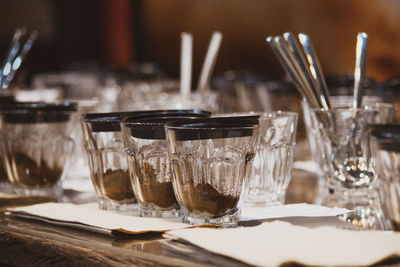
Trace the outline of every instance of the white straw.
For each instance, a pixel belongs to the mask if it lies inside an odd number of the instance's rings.
[[[180,91],[182,96],[188,96],[190,93],[191,84],[192,66],[192,55],[193,39],[192,34],[184,32],[181,35],[181,47],[180,80]]]
[[[202,68],[202,69],[199,80],[197,90],[201,91],[205,89],[209,82],[214,68],[217,56],[222,39],[222,34],[218,31],[213,33],[212,37],[211,37],[207,52]]]

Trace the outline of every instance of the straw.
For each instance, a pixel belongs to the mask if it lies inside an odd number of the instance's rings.
[[[206,89],[211,77],[215,64],[217,56],[222,39],[222,34],[218,31],[213,33],[212,37],[211,37],[207,52],[202,68],[197,88],[198,91],[202,91]]]
[[[181,66],[180,73],[180,91],[182,96],[188,96],[190,93],[191,84],[192,66],[192,56],[193,38],[192,34],[184,32],[181,35],[181,59],[180,68]]]

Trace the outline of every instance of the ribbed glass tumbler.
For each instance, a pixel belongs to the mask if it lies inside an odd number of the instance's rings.
[[[196,121],[183,121],[168,123],[166,127],[168,150],[174,179],[173,183],[175,195],[184,215],[184,221],[191,224],[215,224],[224,227],[234,227],[238,225],[241,204],[243,203],[248,187],[259,129],[258,116],[253,117],[240,117],[203,119]]]

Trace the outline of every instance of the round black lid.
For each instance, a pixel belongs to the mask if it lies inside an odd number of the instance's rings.
[[[127,127],[131,128],[131,136],[138,138],[144,139],[159,140],[166,139],[165,132],[165,125],[169,122],[183,120],[193,120],[203,118],[203,116],[198,116],[195,114],[177,114],[162,115],[157,114],[152,116],[132,117],[124,118],[122,124]]]
[[[47,123],[66,122],[70,120],[70,115],[68,112],[47,110],[7,110],[2,112],[4,122],[6,123],[17,124],[22,123],[20,124],[41,123]]]
[[[156,110],[142,111],[137,113],[133,112],[124,114],[123,117],[124,121],[134,121],[139,117],[148,117],[150,118],[155,116],[186,116],[205,117],[209,117],[211,114],[211,112],[202,110],[194,109],[174,109],[170,110]]]
[[[78,105],[77,103],[68,101],[65,101],[57,103],[33,102],[20,102],[4,103],[0,103],[0,110],[24,110],[28,110],[49,111],[77,111]]]
[[[180,141],[199,140],[206,139],[227,138],[252,136],[255,126],[259,125],[259,115],[253,116],[241,116],[227,117],[211,118],[192,120],[185,120],[169,122],[166,127],[174,131],[176,140]]]
[[[202,110],[151,110],[147,111],[129,111],[121,112],[99,113],[87,113],[82,116],[84,122],[89,122],[92,126],[92,131],[96,132],[111,131],[121,131],[120,122],[123,120],[127,122],[130,121],[139,121],[140,118],[146,119],[146,118],[150,119],[156,116],[160,117],[169,116],[184,116],[203,117],[207,117],[211,115],[211,112],[206,111]]]

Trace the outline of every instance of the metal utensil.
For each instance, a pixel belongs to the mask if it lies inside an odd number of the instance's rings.
[[[0,79],[0,84],[2,84],[4,78],[10,73],[12,66],[12,62],[17,54],[19,50],[20,46],[20,40],[24,34],[25,34],[26,30],[25,28],[20,29],[18,27],[14,33],[10,47],[7,53],[5,62],[1,68]]]
[[[313,90],[312,86],[308,83],[304,73],[302,69],[300,67],[297,60],[294,55],[290,50],[287,45],[287,44],[281,36],[276,36],[275,39],[274,39],[277,45],[279,50],[287,57],[290,63],[289,65],[293,68],[297,77],[300,81],[302,85],[304,91],[307,97],[308,102],[310,103],[312,107],[317,108],[321,108],[318,99],[313,91]]]
[[[308,102],[313,106],[318,105],[309,94],[305,89],[305,87],[293,66],[293,64],[286,53],[285,52],[279,41],[279,37],[268,36],[266,39],[267,42],[278,59],[284,69],[289,76],[295,86],[302,96],[307,99]]]
[[[296,62],[301,74],[302,74],[302,78],[304,79],[308,86],[309,90],[319,103],[318,109],[319,108],[324,108],[323,104],[318,96],[318,86],[310,71],[307,61],[305,57],[301,51],[300,47],[294,36],[291,32],[284,32],[283,36],[286,42],[290,52],[293,56],[295,62]]]
[[[303,50],[306,56],[309,63],[309,67],[312,74],[318,86],[320,94],[320,99],[322,104],[325,109],[330,109],[331,107],[328,88],[317,56],[313,47],[310,39],[308,35],[304,33],[298,34],[301,45],[302,43]]]
[[[368,181],[373,179],[374,173],[367,168],[368,163],[364,158],[361,143],[361,137],[358,133],[359,122],[360,118],[359,109],[361,106],[361,102],[364,90],[363,89],[363,83],[365,75],[366,63],[366,59],[368,36],[365,32],[360,32],[357,36],[355,69],[354,72],[354,84],[353,107],[354,112],[351,133],[351,139],[347,145],[338,149],[334,154],[335,155],[342,153],[347,155],[347,156],[343,163],[346,182],[349,181],[353,184],[361,183],[364,181]]]
[[[275,41],[273,36],[268,36],[266,39],[267,42],[276,56],[281,65],[289,76],[292,82],[304,98],[307,98],[307,96],[300,81],[296,75],[295,71],[291,65],[290,61],[278,46]]]
[[[361,102],[364,90],[363,91],[364,77],[365,79],[366,60],[368,40],[368,35],[364,32],[360,32],[357,36],[356,53],[356,57],[354,75],[354,88],[353,103],[353,107],[356,111],[361,105]]]
[[[9,85],[13,79],[15,74],[19,68],[32,47],[38,36],[38,30],[37,32],[36,30],[31,33],[29,37],[24,44],[22,49],[21,51],[13,61],[11,65],[11,70],[8,75],[3,78],[1,83],[1,87],[4,89],[8,88]]]

